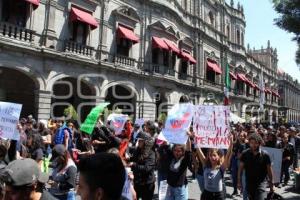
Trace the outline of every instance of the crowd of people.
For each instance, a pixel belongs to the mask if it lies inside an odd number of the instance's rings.
[[[66,121],[62,118],[54,120],[42,121],[37,121],[30,116],[20,120],[17,127],[20,135],[20,141],[0,139],[0,173],[1,193],[0,200],[50,200],[54,199],[65,200],[75,200],[77,195],[83,200],[139,200],[153,200],[155,187],[160,188],[163,183],[168,185],[165,194],[165,200],[188,200],[188,191],[187,170],[191,171],[192,175],[198,182],[201,193],[200,200],[222,200],[226,198],[226,188],[224,178],[224,173],[230,173],[234,191],[232,195],[242,195],[244,200],[263,200],[268,187],[272,193],[275,187],[284,187],[290,179],[290,169],[297,169],[300,149],[300,127],[277,125],[264,127],[260,124],[236,124],[231,126],[230,145],[228,150],[199,148],[194,142],[195,135],[192,127],[187,131],[188,139],[186,145],[172,144],[157,138],[164,125],[163,122],[145,121],[144,125],[134,124],[128,119],[121,134],[116,135],[109,121],[105,121],[101,114],[91,135],[81,132],[76,121]],[[270,157],[260,146],[282,149],[282,169],[280,183],[274,183]]]

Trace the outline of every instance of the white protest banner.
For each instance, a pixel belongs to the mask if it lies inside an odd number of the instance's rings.
[[[282,149],[272,148],[266,147],[262,147],[261,149],[267,152],[270,157],[272,165],[273,175],[273,179],[274,183],[280,183],[281,168],[282,164],[282,153],[283,155]]]
[[[3,138],[8,139],[19,140],[20,138],[20,136],[17,129],[17,126],[19,119],[22,107],[22,105],[20,104],[11,103],[7,102],[0,102],[0,137]]]
[[[163,135],[169,143],[180,144],[185,144],[188,138],[187,132],[190,126],[192,120],[193,114],[193,105],[188,103],[189,104],[178,104],[174,105],[168,113],[168,116],[165,124],[165,128],[161,131]]]
[[[228,106],[217,106],[215,105],[211,106],[199,105],[195,107],[193,122],[193,129],[195,133],[195,139],[196,144],[200,147],[209,148],[220,148],[225,149],[229,148],[230,140],[228,137],[230,133],[230,128],[229,115],[230,111]]]
[[[110,127],[114,129],[116,135],[120,135],[121,134],[125,124],[128,119],[128,115],[120,114],[115,114],[113,113],[108,116],[107,120],[110,121]]]
[[[168,184],[166,180],[162,180],[164,181],[160,181],[160,185],[158,193],[159,193],[159,200],[165,200],[166,198],[166,196],[168,188]]]

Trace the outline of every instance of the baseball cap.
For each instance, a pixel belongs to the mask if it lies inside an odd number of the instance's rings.
[[[28,158],[24,159],[15,160],[9,163],[2,174],[1,175],[1,179],[6,183],[13,186],[22,186],[31,185],[37,182],[41,183],[45,183],[48,181],[49,177],[46,173],[42,173],[38,166],[37,162],[32,159]]]

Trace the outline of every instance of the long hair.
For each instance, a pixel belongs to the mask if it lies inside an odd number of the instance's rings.
[[[28,136],[27,140],[32,139],[32,143],[30,149],[32,151],[36,150],[37,149],[42,148],[43,150],[44,146],[44,145],[42,137],[38,134],[32,134],[28,135]]]
[[[224,155],[222,150],[221,149],[217,149],[213,148],[214,149],[209,149],[207,153],[206,162],[206,166],[210,168],[212,167],[212,165],[210,159],[211,158],[209,158],[212,153],[217,153],[217,154],[219,157],[220,158],[217,164],[217,165],[219,168],[222,164],[224,160]]]
[[[68,162],[68,161],[71,157],[68,151],[66,150],[64,153],[64,155],[57,156],[59,157],[57,158],[60,162],[59,168],[58,169],[59,171],[63,169],[67,166]]]

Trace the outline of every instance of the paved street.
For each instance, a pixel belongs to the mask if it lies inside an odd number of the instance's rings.
[[[299,190],[297,194],[295,190],[294,189],[293,183],[293,178],[292,176],[291,180],[287,186],[281,188],[277,188],[275,189],[276,193],[280,194],[281,195],[287,200],[300,200],[300,192]],[[191,175],[189,175],[189,186],[188,184],[189,190],[189,200],[199,200],[200,198],[201,193],[199,189],[197,181],[192,181],[191,179]],[[243,199],[242,196],[236,196],[232,197],[231,194],[233,193],[233,189],[231,183],[230,177],[227,173],[225,176],[226,186],[226,191],[227,195],[226,199],[241,200]],[[157,200],[157,187],[156,189],[155,196]]]

